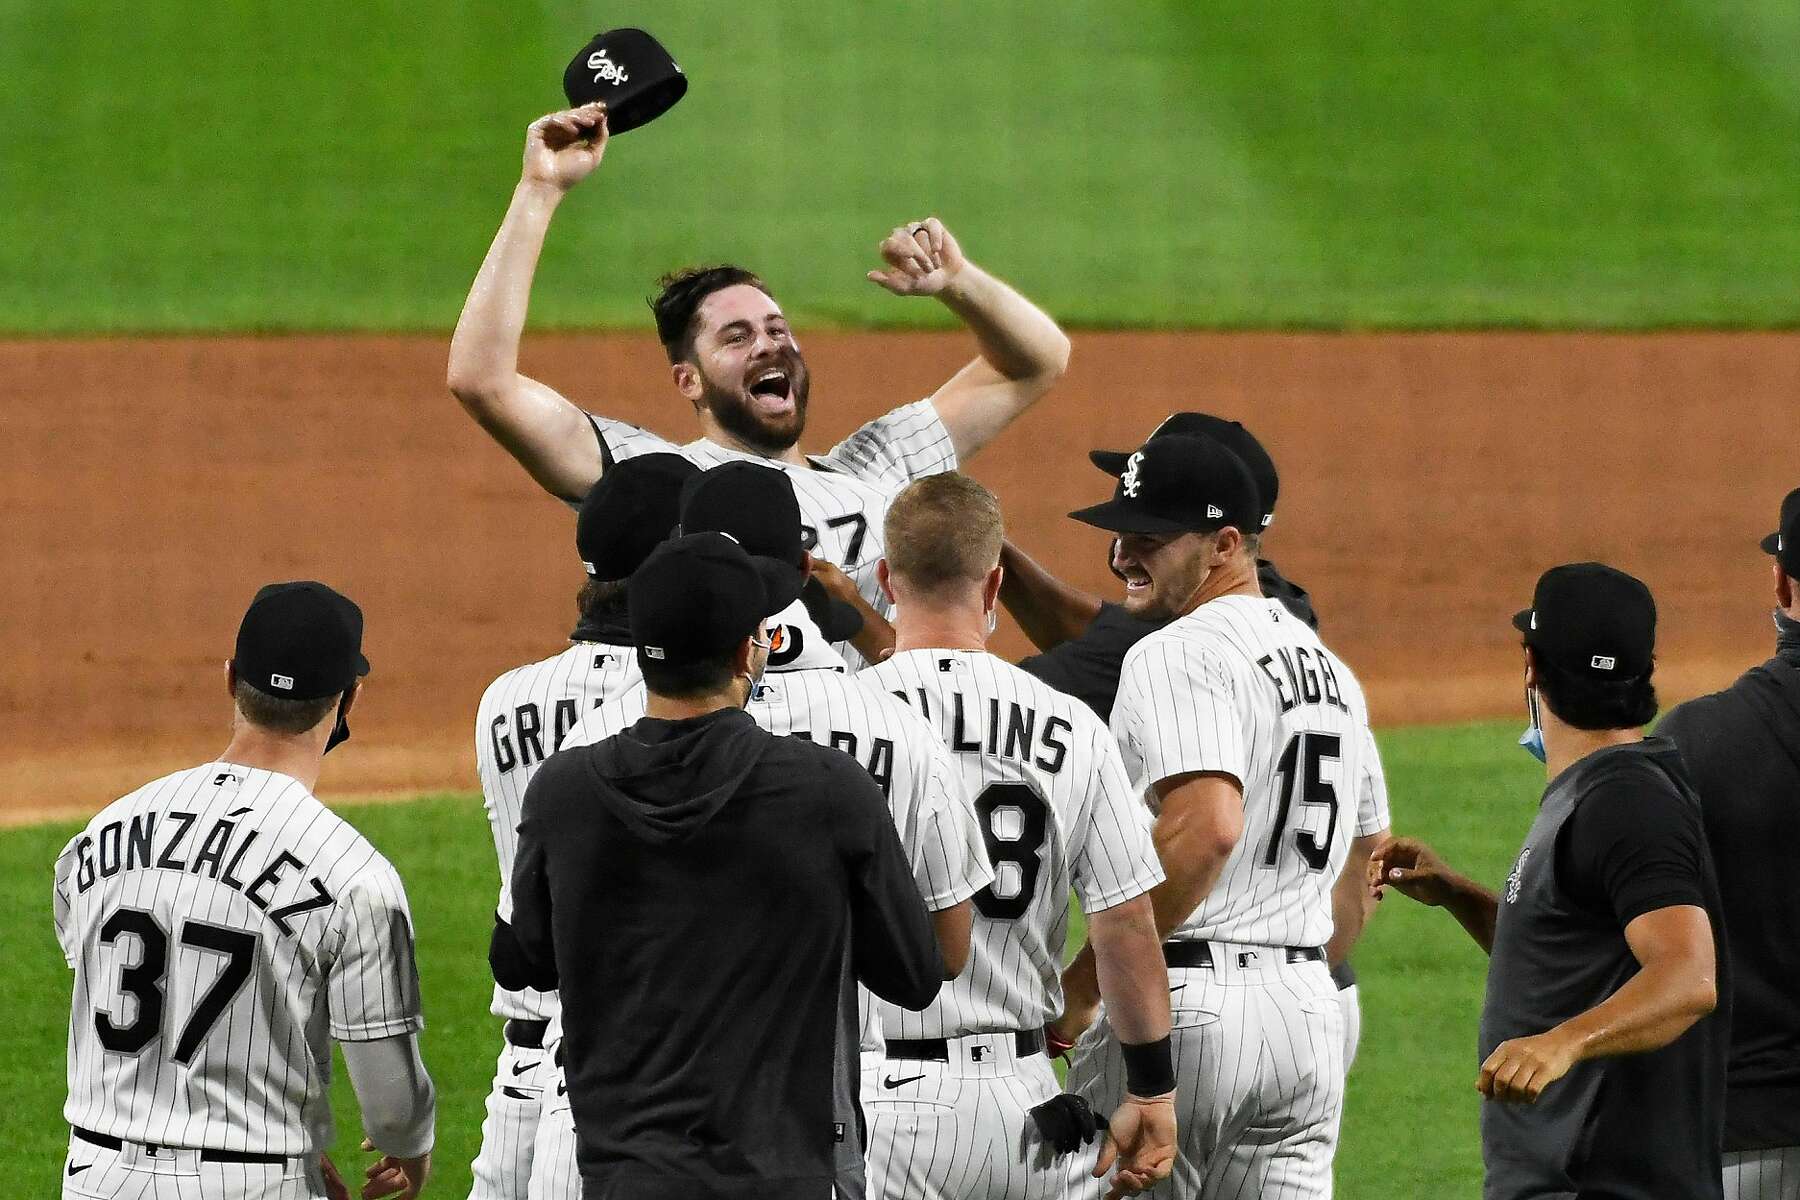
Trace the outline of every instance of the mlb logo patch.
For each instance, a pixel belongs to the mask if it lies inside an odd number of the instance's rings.
[[[282,674],[272,674],[270,678],[270,685],[275,688],[283,690],[292,690],[294,686],[294,679],[290,676]]]
[[[1605,670],[1613,670],[1616,666],[1616,658],[1612,656],[1594,655],[1591,660],[1591,668]]]
[[[965,668],[961,659],[951,658],[942,658],[938,660],[938,668],[941,673],[947,673]]]

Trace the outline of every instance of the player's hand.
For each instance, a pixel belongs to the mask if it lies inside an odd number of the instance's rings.
[[[1174,1108],[1174,1096],[1173,1092],[1155,1097],[1139,1097],[1128,1094],[1110,1119],[1092,1175],[1102,1179],[1116,1164],[1117,1169],[1105,1199],[1110,1200],[1144,1191],[1170,1175],[1175,1158],[1177,1129]]]
[[[536,120],[529,126],[521,178],[524,182],[546,184],[564,193],[586,177],[601,163],[607,140],[606,110],[603,102],[595,102],[578,108],[551,113]]]
[[[366,1181],[361,1193],[363,1200],[380,1200],[385,1197],[393,1196],[400,1200],[414,1200],[423,1189],[431,1168],[431,1154],[427,1153],[415,1158],[406,1158],[385,1154],[365,1170]],[[361,1148],[368,1152],[376,1150],[371,1141],[365,1137]]]
[[[1554,1029],[1542,1034],[1510,1040],[1499,1045],[1482,1065],[1477,1084],[1478,1091],[1490,1100],[1513,1103],[1535,1103],[1547,1086],[1566,1075],[1577,1059],[1579,1047],[1572,1038]]]
[[[808,570],[811,577],[818,580],[829,596],[842,602],[856,605],[860,599],[860,593],[856,584],[838,565],[818,556],[808,553]]]
[[[881,243],[879,250],[889,269],[868,272],[868,278],[896,295],[905,296],[934,296],[940,294],[966,266],[966,260],[955,239],[936,217],[898,227]]]
[[[1376,849],[1369,860],[1368,876],[1372,894],[1379,900],[1389,885],[1415,901],[1431,906],[1440,906],[1448,902],[1454,893],[1455,874],[1434,850],[1421,841],[1411,838],[1390,839]]]
[[[319,1166],[323,1179],[326,1200],[350,1200],[350,1193],[347,1185],[327,1153],[320,1156]]]
[[[1059,1016],[1045,1026],[1045,1035],[1052,1057],[1064,1056],[1077,1043],[1085,1032],[1094,1024],[1098,1017],[1098,1005],[1087,1008],[1068,1008]]]

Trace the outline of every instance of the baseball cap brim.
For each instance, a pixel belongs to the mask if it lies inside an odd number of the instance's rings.
[[[1779,531],[1769,534],[1761,540],[1759,544],[1762,551],[1770,555],[1778,555],[1781,551],[1781,535]]]
[[[820,581],[809,577],[802,588],[800,598],[808,613],[826,640],[834,642],[848,641],[863,629],[864,622],[861,613],[852,606],[829,595]]]
[[[1531,622],[1534,612],[1530,607],[1514,614],[1512,618],[1512,624],[1515,629],[1523,634],[1529,635],[1532,631]]]
[[[806,579],[801,571],[790,564],[766,556],[750,555],[750,559],[762,581],[768,600],[768,610],[765,616],[772,616],[779,613],[800,597]]]
[[[1104,472],[1116,478],[1123,473],[1129,460],[1130,451],[1092,450],[1088,456],[1091,463]]]
[[[1137,506],[1116,499],[1069,513],[1072,519],[1115,533],[1172,534],[1195,531],[1199,528],[1190,523],[1147,513]]]

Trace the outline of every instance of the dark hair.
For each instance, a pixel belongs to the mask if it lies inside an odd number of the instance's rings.
[[[336,709],[342,698],[342,692],[321,698],[301,700],[271,695],[240,679],[235,683],[234,696],[237,707],[252,725],[278,733],[297,735],[313,729]]]
[[[688,663],[674,664],[649,658],[639,649],[637,659],[648,691],[656,695],[673,699],[683,699],[714,694],[722,690],[732,679],[736,647],[716,657]]]
[[[749,285],[772,297],[764,282],[753,273],[736,265],[722,264],[710,266],[687,268],[664,275],[659,281],[660,293],[648,303],[654,313],[658,336],[672,365],[691,358],[694,338],[693,323],[696,312],[706,297],[715,292],[732,286]]]
[[[583,619],[598,620],[614,616],[622,616],[626,611],[625,601],[627,580],[600,580],[588,578],[578,593],[577,600],[578,612]]]
[[[1589,730],[1635,729],[1648,725],[1656,716],[1659,706],[1652,678],[1653,669],[1636,678],[1615,682],[1596,682],[1550,664],[1540,655],[1534,654],[1537,685],[1541,699],[1560,720],[1578,729]]]

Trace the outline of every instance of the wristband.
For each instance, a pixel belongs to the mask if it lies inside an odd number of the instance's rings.
[[[1166,1034],[1162,1039],[1150,1043],[1121,1046],[1126,1072],[1127,1092],[1136,1097],[1158,1097],[1173,1091],[1176,1085],[1172,1060],[1171,1039]]]
[[[1050,1057],[1054,1058],[1067,1056],[1074,1047],[1075,1043],[1064,1039],[1052,1026],[1047,1025],[1044,1030],[1047,1051]]]

